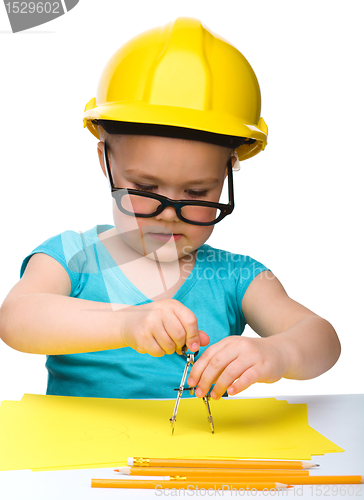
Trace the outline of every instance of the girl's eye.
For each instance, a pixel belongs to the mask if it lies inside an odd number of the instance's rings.
[[[195,191],[189,190],[188,193],[193,197],[199,198],[203,197],[207,195],[207,190],[203,191]]]
[[[134,182],[135,189],[142,191],[147,192],[151,191],[157,188],[157,186],[151,185],[143,185],[135,183]],[[200,198],[206,196],[208,192],[208,190],[201,191],[187,190],[186,192],[192,197],[196,198]]]
[[[155,187],[156,186],[150,185],[151,186],[146,185],[142,185],[140,184],[134,183],[135,187],[135,189],[142,191],[150,191],[154,189]]]

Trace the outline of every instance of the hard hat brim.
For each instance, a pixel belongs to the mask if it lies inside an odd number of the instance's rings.
[[[231,115],[214,111],[200,110],[167,106],[153,105],[142,102],[135,103],[114,103],[116,102],[97,106],[91,109],[86,110],[84,114],[84,125],[99,139],[97,127],[92,122],[92,120],[109,120],[161,125],[191,129],[190,123],[194,124],[193,130],[205,131],[214,134],[224,135],[244,138],[255,139],[256,143],[249,145],[244,145],[237,148],[238,155],[240,160],[246,159],[256,154],[263,149],[267,143],[267,135],[256,126],[252,124],[242,123],[242,121]]]

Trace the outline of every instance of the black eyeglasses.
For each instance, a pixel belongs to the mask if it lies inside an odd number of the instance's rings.
[[[107,153],[107,144],[105,140],[104,147],[104,156],[107,173],[112,195],[115,200],[119,210],[125,214],[136,217],[149,218],[157,216],[167,207],[172,206],[175,210],[178,218],[184,222],[195,225],[204,226],[209,226],[220,222],[223,218],[232,213],[234,206],[232,163],[230,158],[227,165],[228,174],[229,203],[225,204],[195,200],[182,200],[176,201],[164,196],[152,193],[148,193],[138,190],[127,188],[119,188],[115,187],[113,181]]]

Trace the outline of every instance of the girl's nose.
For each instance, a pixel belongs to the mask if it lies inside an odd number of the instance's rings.
[[[176,210],[172,207],[166,207],[161,213],[154,217],[157,220],[175,221],[179,221],[180,220],[177,215]]]

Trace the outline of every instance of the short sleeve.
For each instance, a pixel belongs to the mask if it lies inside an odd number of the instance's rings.
[[[22,263],[20,273],[20,278],[22,277],[31,256],[37,253],[43,253],[49,255],[60,263],[69,275],[71,283],[71,296],[74,296],[81,280],[83,275],[88,272],[97,272],[97,266],[92,246],[85,245],[82,235],[74,231],[66,231],[58,235],[50,238],[34,249],[30,254],[26,256]]]
[[[243,256],[243,261],[235,263],[238,269],[237,276],[236,290],[236,294],[238,310],[240,311],[244,321],[246,323],[241,307],[242,300],[247,289],[250,284],[257,275],[266,270],[271,271],[266,266],[254,259],[249,256]]]

